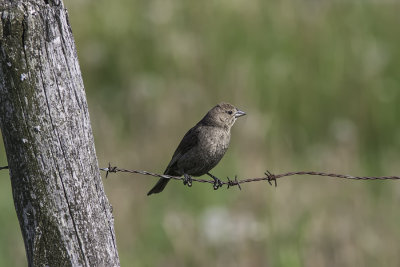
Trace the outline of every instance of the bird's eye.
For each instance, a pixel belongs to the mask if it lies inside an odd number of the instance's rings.
[[[230,109],[229,111],[226,112],[231,115],[233,113]]]

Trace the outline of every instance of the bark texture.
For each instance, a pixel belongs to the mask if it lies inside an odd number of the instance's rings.
[[[0,121],[10,172],[14,202],[24,240],[29,266],[119,266],[111,207],[105,195],[98,167],[85,93],[73,38],[66,11],[61,1],[20,1],[2,0],[0,4]]]

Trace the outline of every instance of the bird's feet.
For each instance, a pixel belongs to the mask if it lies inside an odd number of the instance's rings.
[[[214,183],[213,187],[215,191],[216,190],[221,187],[222,187],[223,184],[221,180],[210,173],[207,173],[207,175],[208,175],[212,178],[214,179]]]
[[[187,187],[191,187],[192,185],[192,180],[191,176],[185,173],[184,174],[183,184],[189,186]]]
[[[267,180],[270,185],[272,186],[272,182],[270,181],[274,181],[274,184],[276,188],[277,186],[277,181],[275,175],[271,173],[267,170],[265,173],[266,177],[267,175],[268,180]]]

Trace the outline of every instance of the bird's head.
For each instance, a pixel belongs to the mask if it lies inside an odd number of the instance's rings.
[[[220,103],[211,109],[206,115],[203,120],[207,123],[213,125],[217,126],[222,127],[229,130],[233,125],[235,123],[236,119],[242,116],[246,115],[246,113],[238,109],[232,105],[228,103]]]

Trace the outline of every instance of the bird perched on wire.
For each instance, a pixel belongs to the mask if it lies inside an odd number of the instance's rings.
[[[190,186],[192,183],[191,176],[201,176],[206,174],[214,179],[214,189],[218,189],[222,184],[218,178],[208,172],[215,167],[224,155],[228,148],[230,140],[230,131],[237,118],[247,114],[228,103],[220,103],[214,107],[192,128],[188,131],[182,139],[164,173],[165,175],[178,176],[184,176],[184,184]],[[149,191],[147,195],[162,192],[170,179],[164,178],[160,178],[156,185]]]

